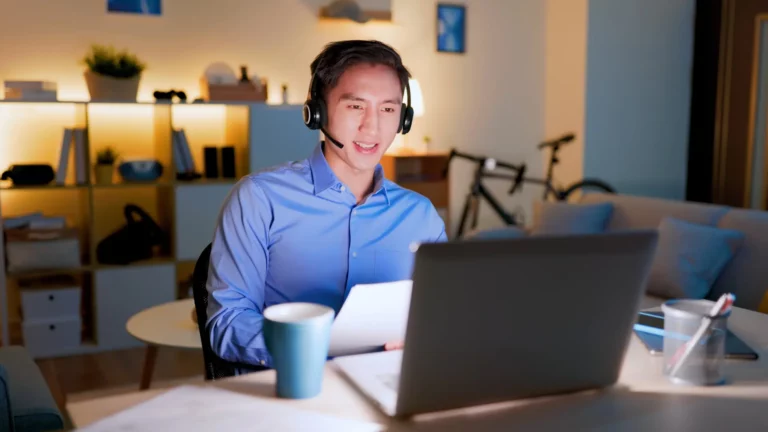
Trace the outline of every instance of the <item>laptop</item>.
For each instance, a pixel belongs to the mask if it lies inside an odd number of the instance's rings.
[[[332,360],[340,372],[389,416],[400,417],[518,399],[574,392],[611,386],[617,381],[643,294],[657,242],[657,231],[635,231],[607,234],[527,237],[514,239],[458,241],[420,245],[415,258],[412,293],[403,350],[353,355]]]

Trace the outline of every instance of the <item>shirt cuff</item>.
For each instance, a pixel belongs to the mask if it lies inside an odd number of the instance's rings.
[[[267,349],[256,349],[250,352],[249,354],[247,362],[255,366],[262,366],[272,368],[274,368],[273,361]]]

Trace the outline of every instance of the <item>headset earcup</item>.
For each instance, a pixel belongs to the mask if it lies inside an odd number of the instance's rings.
[[[311,100],[307,100],[304,105],[303,110],[303,117],[305,124],[308,128],[312,130],[316,130],[320,129],[323,125],[324,115],[322,104],[318,103],[318,101]]]
[[[414,112],[412,107],[407,107],[404,103],[401,112],[402,112],[400,128],[399,132],[402,132],[403,135],[407,134],[411,129],[414,116]]]
[[[312,130],[317,130],[316,123],[316,110],[314,107],[314,101],[308,100],[304,103],[302,114],[304,122],[307,127]]]

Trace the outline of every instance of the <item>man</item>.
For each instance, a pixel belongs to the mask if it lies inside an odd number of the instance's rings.
[[[410,279],[417,243],[444,241],[446,236],[443,222],[428,198],[402,188],[384,178],[380,160],[403,125],[403,94],[410,75],[393,48],[376,41],[344,41],[327,45],[310,66],[313,78],[304,118],[310,128],[322,130],[331,143],[321,142],[307,159],[277,166],[241,179],[225,201],[213,239],[207,288],[209,292],[208,325],[213,350],[224,360],[271,367],[271,359],[265,347],[262,332],[263,310],[272,305],[285,302],[314,302],[332,307],[337,314],[353,285]],[[398,340],[384,349],[395,349],[402,346]]]

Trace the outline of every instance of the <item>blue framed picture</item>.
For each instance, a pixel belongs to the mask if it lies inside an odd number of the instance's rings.
[[[162,0],[107,0],[107,12],[124,13],[129,13],[147,15],[162,15]]]
[[[466,48],[466,7],[462,5],[438,3],[437,8],[437,51],[451,53],[464,53]]]

